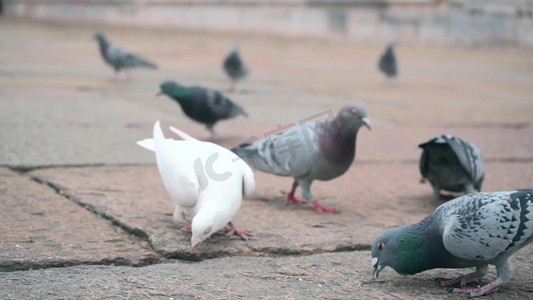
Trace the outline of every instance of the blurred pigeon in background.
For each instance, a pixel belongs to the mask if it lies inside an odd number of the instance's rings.
[[[292,202],[296,204],[302,204],[312,201],[313,209],[319,212],[326,212],[337,213],[338,210],[324,207],[314,200],[310,190],[312,180],[330,180],[344,174],[351,165],[355,157],[356,143],[357,134],[360,127],[364,126],[370,129],[370,124],[365,108],[356,104],[349,104],[344,107],[333,120],[326,120],[312,124],[306,123],[292,128],[285,132],[270,136],[263,140],[253,144],[244,144],[231,150],[253,167],[264,172],[284,176],[291,176],[295,179],[290,192],[288,193],[286,203]],[[306,202],[298,200],[294,195],[298,186],[302,186],[302,193]]]
[[[521,248],[532,242],[533,238],[533,189],[504,192],[476,193],[460,197],[439,206],[434,212],[419,223],[386,231],[374,243],[371,250],[372,256],[373,274],[376,279],[384,267],[389,266],[401,274],[414,274],[434,268],[459,268],[476,267],[475,272],[449,279],[439,279],[442,286],[450,286],[459,283],[462,288],[455,288],[452,292],[466,293],[472,296],[481,296],[498,290],[499,286],[509,281],[512,276],[507,260],[510,256]],[[497,267],[497,279],[481,287],[463,287],[468,283],[480,280],[488,272],[488,263]]]
[[[388,45],[386,50],[382,55],[379,61],[378,65],[380,70],[386,75],[389,82],[391,78],[396,77],[398,72],[397,61],[394,53],[393,44],[391,41]]]
[[[189,87],[185,87],[173,81],[165,81],[160,86],[161,92],[157,95],[164,94],[178,102],[185,114],[192,119],[198,122],[206,125],[207,129],[210,133],[210,139],[214,134],[213,127],[219,120],[228,119],[241,115],[248,117],[248,115],[241,106],[234,103],[219,92],[214,90],[196,86]]]
[[[423,149],[419,164],[420,171],[424,179],[428,179],[432,186],[435,197],[440,198],[440,189],[454,192],[462,192],[471,193],[475,190],[480,191],[484,177],[484,169],[483,158],[480,150],[473,144],[460,138],[448,135],[444,135],[434,138],[427,142],[418,146]]]
[[[250,70],[246,63],[242,59],[240,56],[237,43],[233,43],[231,50],[227,57],[224,59],[223,67],[226,73],[232,81],[232,85],[231,90],[238,93],[241,89],[240,85],[240,81],[246,77],[249,74]]]
[[[253,173],[249,166],[229,150],[212,143],[198,141],[174,128],[170,128],[185,140],[181,141],[165,138],[160,127],[159,120],[154,125],[153,138],[136,142],[141,146],[155,152],[157,165],[165,188],[174,202],[175,208],[173,216],[176,221],[187,224],[190,222],[191,238],[191,251],[195,251],[199,244],[214,233],[229,226],[227,235],[237,235],[245,239],[253,235],[237,228],[231,220],[240,208],[243,196],[249,196],[253,193],[255,186]]]
[[[115,79],[117,79],[118,73],[122,69],[126,69],[137,67],[142,67],[154,69],[157,69],[157,65],[137,56],[109,43],[106,37],[102,33],[98,33],[94,35],[98,41],[101,55],[105,62],[112,67],[115,71]]]

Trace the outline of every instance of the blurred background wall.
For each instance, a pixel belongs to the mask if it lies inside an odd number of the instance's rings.
[[[132,0],[1,0],[4,14],[46,20],[88,22],[116,25],[126,25],[223,32],[272,34],[286,36],[319,37],[339,37],[361,42],[382,43],[393,39],[405,43],[488,45],[509,45],[533,46],[533,0]]]

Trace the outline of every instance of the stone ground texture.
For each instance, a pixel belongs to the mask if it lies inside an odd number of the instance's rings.
[[[373,46],[334,41],[214,34],[68,24],[39,23],[0,18],[0,228],[0,299],[84,298],[227,299],[241,298],[336,299],[378,298],[387,299],[467,298],[447,292],[432,280],[439,276],[449,277],[468,270],[432,270],[412,276],[401,276],[386,268],[378,280],[372,279],[369,248],[374,239],[386,229],[419,221],[443,202],[433,199],[430,185],[419,183],[418,144],[442,133],[457,135],[474,142],[484,152],[486,167],[485,191],[506,190],[531,187],[533,176],[533,51],[514,47],[491,48],[434,47],[399,45],[400,78],[389,86],[376,69],[376,60],[383,49]],[[218,123],[216,142],[228,147],[266,135],[319,114],[333,114],[347,102],[359,102],[367,107],[373,126],[372,131],[362,130],[358,138],[356,162],[344,176],[329,182],[314,182],[313,193],[325,205],[341,209],[338,215],[318,214],[306,207],[286,206],[281,192],[290,189],[291,179],[255,172],[257,187],[253,197],[245,200],[234,222],[257,235],[247,241],[217,235],[204,242],[197,253],[190,253],[190,239],[172,220],[173,206],[164,189],[155,166],[153,154],[135,145],[135,141],[150,136],[155,119],[202,139],[208,135],[203,127],[187,119],[178,106],[166,97],[155,97],[160,82],[167,79],[217,88],[245,107],[251,117]],[[105,31],[111,41],[160,64],[160,70],[134,70],[130,81],[110,82],[112,71],[102,63],[92,36],[97,31]],[[514,279],[487,299],[533,299],[533,245],[528,245],[510,259]],[[229,82],[221,71],[221,61],[233,40],[238,42],[253,71],[241,94],[228,93]],[[496,277],[493,267],[484,282]]]

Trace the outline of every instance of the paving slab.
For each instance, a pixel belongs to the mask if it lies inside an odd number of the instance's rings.
[[[448,277],[466,273],[465,269],[461,270],[443,269],[427,271],[413,276],[402,276],[387,268],[380,273],[380,278],[376,280],[372,279],[371,258],[369,251],[350,252],[280,257],[227,257],[199,262],[170,261],[166,263],[137,268],[101,266],[82,266],[21,272],[0,273],[0,297],[16,299],[64,298],[117,299],[275,299],[468,299],[465,295],[451,294],[433,280],[438,277]],[[482,299],[532,299],[533,290],[530,284],[533,272],[529,267],[533,261],[533,248],[531,244],[510,258],[511,269],[514,273],[514,278],[497,292],[484,297]],[[495,279],[495,271],[492,266],[483,283]]]
[[[286,206],[280,191],[289,189],[292,179],[254,172],[257,185],[255,195],[244,202],[234,221],[241,227],[253,232],[258,236],[245,242],[239,239],[216,236],[206,241],[196,254],[190,253],[190,235],[182,233],[172,219],[173,205],[162,184],[156,166],[71,168],[45,169],[31,172],[30,176],[52,185],[72,200],[90,208],[119,224],[128,231],[147,238],[154,250],[167,257],[177,257],[187,259],[198,259],[228,255],[294,254],[336,251],[350,249],[368,249],[376,237],[387,228],[418,222],[443,202],[433,199],[430,184],[420,184],[417,164],[412,163],[370,164],[355,164],[345,175],[331,182],[314,182],[313,192],[324,204],[341,210],[341,214],[321,214],[311,211],[309,207]],[[530,187],[533,176],[533,163],[488,163],[484,190],[491,191]]]
[[[47,267],[56,267],[80,264],[107,264],[138,265],[156,262],[160,259],[157,254],[142,247],[130,239],[128,235],[116,231],[109,223],[69,200],[57,194],[49,187],[38,183],[26,177],[4,168],[0,168],[0,228],[0,271],[24,270]]]

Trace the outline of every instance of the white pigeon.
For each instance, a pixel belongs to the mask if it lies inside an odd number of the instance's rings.
[[[173,216],[175,220],[187,224],[190,220],[191,238],[191,251],[195,251],[200,243],[218,231],[228,226],[227,235],[237,235],[244,239],[253,235],[236,227],[231,220],[240,208],[243,196],[250,196],[256,188],[253,173],[250,167],[236,155],[229,150],[213,143],[199,141],[172,127],[169,128],[181,137],[183,141],[165,138],[158,120],[153,127],[153,138],[138,141],[137,144],[147,149],[155,152],[157,165],[165,188],[174,202],[175,208]]]

